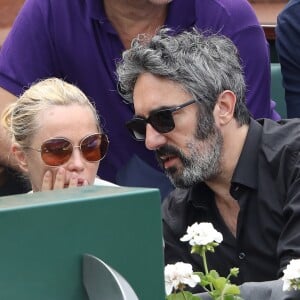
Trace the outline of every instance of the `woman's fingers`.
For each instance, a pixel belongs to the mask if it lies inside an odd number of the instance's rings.
[[[45,173],[43,178],[41,190],[44,191],[48,190],[52,190],[52,172],[49,170],[48,169]]]
[[[53,186],[54,191],[56,189],[63,189],[65,185],[65,180],[66,170],[64,168],[60,167],[57,172],[55,178]]]
[[[68,184],[66,181],[66,171],[64,168],[60,167],[57,171],[55,175],[50,171],[52,170],[47,170],[44,175],[42,185],[42,191],[51,190],[61,189],[71,187],[77,187],[78,185],[78,174],[74,173],[71,174]],[[88,183],[87,180],[84,180],[83,185],[87,187]]]
[[[78,183],[78,175],[76,173],[72,173],[71,177],[70,178],[69,187],[77,187]]]

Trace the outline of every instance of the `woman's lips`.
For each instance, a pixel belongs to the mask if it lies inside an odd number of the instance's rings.
[[[84,185],[85,180],[81,178],[78,178],[77,181],[77,186],[79,187]],[[70,180],[68,181],[64,184],[64,188],[68,188],[70,184]]]

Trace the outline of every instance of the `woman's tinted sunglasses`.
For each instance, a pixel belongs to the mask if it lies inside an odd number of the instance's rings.
[[[171,131],[175,128],[175,124],[173,116],[173,113],[183,108],[196,102],[196,100],[191,100],[175,107],[167,108],[151,112],[148,118],[140,117],[141,116],[136,116],[131,120],[126,123],[126,126],[129,130],[134,139],[140,141],[145,141],[147,123],[151,124],[151,125],[157,132],[162,133],[167,133]]]
[[[41,153],[41,157],[45,164],[49,166],[59,166],[67,162],[71,158],[72,154],[74,148],[79,148],[84,159],[90,162],[97,162],[103,159],[107,152],[109,142],[108,138],[105,134],[95,133],[96,134],[89,135],[85,137],[80,141],[79,146],[74,146],[71,141],[65,138],[61,137],[50,139],[46,141],[42,144],[40,149],[30,148],[32,147],[25,147],[31,149],[37,151]]]

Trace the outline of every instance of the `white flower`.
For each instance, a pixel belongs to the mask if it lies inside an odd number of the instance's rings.
[[[300,285],[300,259],[292,259],[283,272],[284,274],[282,278],[283,282],[283,291],[289,291],[293,289],[295,290],[299,289]]]
[[[211,223],[203,222],[201,223],[195,223],[191,226],[188,226],[187,231],[187,232],[180,240],[184,242],[188,241],[191,246],[197,245],[202,246],[204,246],[215,241],[215,242],[220,243],[223,241],[223,237],[221,233],[216,230],[215,229]]]
[[[176,291],[178,289],[179,285],[183,284],[188,285],[191,287],[195,287],[198,282],[199,284],[200,280],[199,276],[193,274],[192,266],[189,264],[181,262],[177,262],[176,264],[170,264],[166,265],[164,270],[166,295],[170,295],[173,289],[173,287]]]

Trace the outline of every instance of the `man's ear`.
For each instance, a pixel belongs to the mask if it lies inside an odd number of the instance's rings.
[[[28,171],[28,167],[26,155],[24,151],[22,149],[19,144],[15,143],[13,143],[11,148],[14,155],[21,170],[25,172],[26,174]]]
[[[214,114],[218,121],[221,125],[224,125],[228,123],[233,119],[236,101],[236,97],[234,93],[233,92],[229,90],[225,90],[220,94],[216,103]]]

